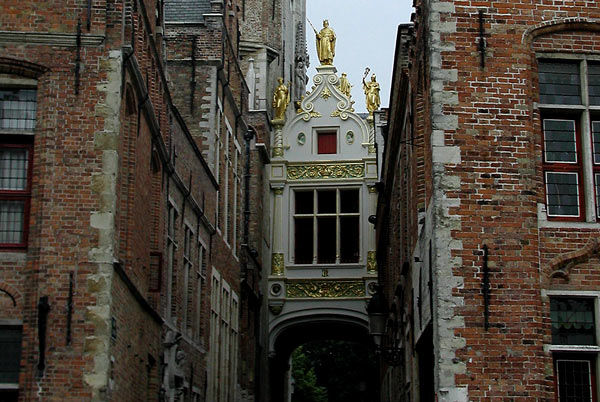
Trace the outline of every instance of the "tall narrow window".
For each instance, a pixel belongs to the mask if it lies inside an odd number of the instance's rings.
[[[294,260],[296,264],[308,264],[316,262],[318,264],[355,263],[359,261],[359,240],[360,214],[359,189],[332,189],[302,190],[294,191]]]
[[[0,88],[0,130],[14,135],[8,135],[0,139],[0,248],[25,248],[27,244],[28,224],[31,189],[32,154],[33,150],[32,142],[33,137],[26,134],[31,134],[35,128],[37,106],[36,99],[37,89],[13,88]]]
[[[561,347],[554,354],[554,366],[558,401],[596,401],[595,382],[596,354],[581,352],[587,348],[597,345],[595,322],[595,302],[594,298],[574,297],[552,297],[550,301],[552,333],[552,344]]]
[[[204,285],[206,276],[207,261],[206,250],[204,246],[199,241],[198,246],[198,260],[196,274],[196,279],[197,283],[196,288],[196,304],[195,309],[196,317],[194,323],[194,339],[197,343],[201,343],[202,317],[202,310],[203,306],[202,302]]]
[[[544,154],[543,159],[544,180],[546,196],[546,212],[549,219],[582,220],[590,221],[600,219],[600,118],[597,106],[600,105],[600,63],[583,60],[573,60],[539,59],[538,64],[539,96],[539,107],[542,120]],[[591,163],[584,159],[586,154],[582,151],[589,148],[593,149],[593,159]],[[590,193],[595,190],[595,194]]]
[[[32,146],[28,144],[0,144],[0,248],[24,248],[27,242],[29,209],[31,192],[31,180]]]
[[[546,119],[543,121],[545,177],[548,216],[567,217],[581,217],[580,205],[581,189],[581,160],[578,156],[579,143],[575,120],[565,119]]]
[[[19,376],[21,356],[21,350],[22,326],[0,326],[0,400],[10,402],[18,400],[18,392]]]
[[[175,319],[176,315],[177,298],[176,295],[176,280],[177,274],[175,269],[176,265],[175,253],[176,247],[176,232],[177,212],[173,205],[170,202],[168,206],[167,227],[167,293],[166,297],[167,299],[166,314],[168,320]]]
[[[184,279],[183,290],[184,291],[183,298],[183,305],[182,312],[183,316],[182,321],[182,329],[186,334],[191,335],[192,324],[193,314],[192,316],[193,308],[192,300],[193,294],[194,282],[191,277],[193,272],[193,265],[191,256],[193,232],[191,230],[189,226],[185,225],[184,232],[183,263],[184,267],[183,274]]]

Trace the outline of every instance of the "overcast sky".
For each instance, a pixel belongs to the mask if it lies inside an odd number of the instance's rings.
[[[362,78],[366,67],[370,67],[369,80],[372,73],[376,74],[380,87],[381,107],[387,107],[389,102],[389,92],[391,84],[391,74],[396,42],[397,28],[399,24],[410,22],[410,17],[412,10],[412,0],[306,0],[307,16],[317,30],[321,29],[323,20],[328,19],[331,27],[335,32],[337,36],[334,63],[340,76],[343,71],[347,73],[349,81],[353,85],[352,92],[352,99],[356,102],[354,106],[357,112],[366,112],[365,98],[362,88]],[[315,66],[320,64],[316,53],[314,32],[308,23],[306,28],[308,49],[310,60],[310,66],[308,70],[309,80],[307,91],[313,86],[312,78],[316,73]]]

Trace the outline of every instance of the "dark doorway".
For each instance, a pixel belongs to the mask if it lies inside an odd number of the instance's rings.
[[[292,354],[292,365],[291,369],[293,385],[292,402],[369,402],[378,400],[378,369],[377,360],[372,351],[363,344],[345,341],[326,340],[307,343],[296,348]]]
[[[433,332],[431,324],[429,324],[420,338],[416,348],[418,356],[419,389],[420,402],[435,402],[434,373],[434,364],[435,360],[434,355],[433,336]]]

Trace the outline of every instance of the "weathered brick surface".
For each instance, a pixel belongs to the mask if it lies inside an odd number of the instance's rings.
[[[392,110],[392,134],[409,143],[424,144],[424,150],[404,144],[398,146],[401,161],[385,160],[393,165],[384,185],[395,188],[385,194],[390,205],[401,209],[397,218],[400,230],[391,229],[390,252],[388,256],[390,269],[385,275],[391,293],[399,284],[404,288],[405,301],[409,303],[408,319],[418,320],[417,298],[406,294],[419,288],[414,281],[428,261],[425,244],[432,244],[435,366],[435,388],[438,398],[452,400],[551,400],[555,397],[552,357],[543,347],[550,343],[549,302],[540,295],[543,289],[590,290],[598,286],[596,256],[570,267],[568,279],[560,275],[551,276],[562,256],[584,248],[600,232],[596,223],[549,225],[538,213],[538,205],[546,203],[542,172],[542,144],[540,115],[536,105],[538,98],[536,53],[596,54],[600,51],[597,23],[600,13],[596,3],[587,1],[529,1],[525,2],[423,1],[418,3],[411,65],[409,71],[410,95],[403,99],[412,105],[410,124],[402,128],[402,110]],[[484,329],[483,266],[483,245],[488,245],[490,274],[489,329]],[[483,27],[486,47],[483,56],[480,47],[479,10],[483,12]],[[399,277],[398,270],[405,263],[411,264],[408,277]],[[419,383],[414,361],[410,361],[407,368]],[[416,256],[423,264],[415,263]]]

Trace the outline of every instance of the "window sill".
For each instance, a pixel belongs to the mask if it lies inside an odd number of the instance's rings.
[[[600,347],[592,345],[544,345],[544,350],[547,352],[579,352],[596,353],[600,353]]]
[[[538,203],[538,228],[562,228],[585,229],[600,229],[600,222],[591,222],[571,220],[563,220],[557,219],[549,220],[546,211],[546,206],[542,203]]]
[[[30,130],[10,129],[0,129],[0,135],[22,135],[33,136],[35,135],[34,131]]]
[[[27,257],[27,250],[23,249],[0,249],[0,262],[9,262],[26,261]]]
[[[365,265],[359,262],[355,263],[343,263],[337,264],[333,263],[327,264],[290,264],[285,266],[285,268],[292,269],[341,269],[347,268],[360,269],[365,268]]]

